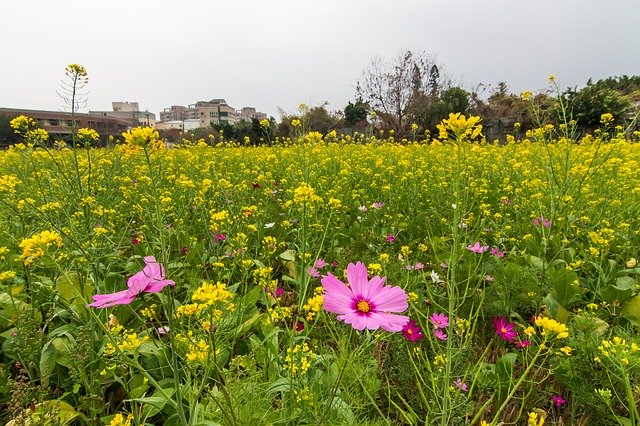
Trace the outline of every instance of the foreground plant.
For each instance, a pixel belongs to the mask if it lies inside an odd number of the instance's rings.
[[[109,294],[100,294],[92,296],[93,302],[88,305],[92,307],[103,308],[119,305],[130,304],[136,297],[139,293],[157,293],[167,286],[175,286],[175,282],[165,278],[164,267],[158,262],[154,256],[146,256],[144,259],[145,263],[145,267],[140,271],[133,275],[127,282],[128,289]]]
[[[324,291],[324,309],[329,312],[339,314],[337,319],[351,325],[355,329],[361,331],[365,329],[372,330],[382,329],[391,332],[400,332],[409,321],[409,317],[395,314],[389,312],[403,312],[408,308],[407,295],[399,286],[385,286],[386,277],[375,276],[369,279],[366,266],[361,261],[355,264],[351,263],[347,266],[347,274],[348,286],[336,278],[333,274],[329,273],[321,279]]]

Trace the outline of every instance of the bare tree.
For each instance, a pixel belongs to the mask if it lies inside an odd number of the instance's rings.
[[[437,64],[435,57],[424,52],[415,53],[410,50],[406,50],[390,61],[379,58],[373,59],[369,67],[363,71],[363,77],[357,82],[356,91],[357,96],[367,101],[386,126],[398,132],[402,132],[407,124],[406,120],[413,101],[427,97],[437,97],[441,90],[446,89],[450,84],[451,78],[442,72],[442,66]]]

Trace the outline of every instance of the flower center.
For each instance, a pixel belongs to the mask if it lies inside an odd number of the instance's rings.
[[[501,330],[502,333],[507,333],[507,329],[504,327],[502,327]]]
[[[407,334],[412,335],[412,330],[411,329],[407,329],[406,332]]]
[[[359,300],[356,306],[357,310],[363,313],[367,313],[371,310],[371,306],[369,302],[365,300]]]

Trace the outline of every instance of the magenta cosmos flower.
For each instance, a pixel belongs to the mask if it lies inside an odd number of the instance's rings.
[[[130,304],[135,298],[139,294],[143,292],[152,293],[160,292],[166,285],[174,286],[175,282],[171,280],[165,279],[164,267],[158,262],[154,256],[147,256],[144,258],[145,264],[143,270],[138,272],[128,279],[127,283],[128,289],[114,293],[93,295],[93,303],[87,305],[93,307],[104,308],[116,305]]]
[[[411,320],[405,324],[402,328],[402,333],[404,337],[408,340],[412,342],[416,342],[424,338],[424,334],[421,331],[421,327],[416,324],[414,320]]]
[[[399,286],[385,286],[386,277],[373,276],[369,281],[366,267],[361,261],[355,264],[351,263],[347,266],[347,274],[348,286],[329,273],[323,277],[321,281],[324,290],[323,305],[325,310],[332,313],[338,314],[337,319],[345,322],[360,331],[365,329],[374,330],[381,328],[390,332],[399,332],[410,319],[406,316],[394,314],[390,312],[403,312],[408,308],[407,295]]]
[[[509,342],[513,342],[516,338],[518,334],[515,330],[516,324],[511,322],[507,322],[507,318],[503,316],[501,317],[494,317],[493,322],[495,330],[499,337],[504,340]]]

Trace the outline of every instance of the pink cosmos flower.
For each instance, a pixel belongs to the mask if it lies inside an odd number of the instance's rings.
[[[551,401],[556,407],[560,407],[564,405],[567,402],[566,399],[561,396],[556,394],[551,397]]]
[[[441,313],[434,313],[433,315],[429,317],[429,319],[433,326],[437,329],[445,328],[449,325],[448,318],[445,314]]]
[[[434,330],[434,336],[438,339],[444,341],[448,340],[448,336],[443,330],[439,329],[435,329],[437,330]]]
[[[493,322],[495,330],[499,337],[504,340],[509,342],[513,342],[516,338],[518,334],[515,330],[516,324],[511,322],[507,322],[505,315],[501,317],[494,317]]]
[[[496,247],[492,248],[491,249],[491,254],[498,258],[502,258],[505,256],[505,252],[501,251]]]
[[[404,325],[409,321],[409,317],[390,313],[391,312],[404,312],[408,307],[408,296],[399,286],[385,286],[386,277],[373,276],[369,281],[366,266],[362,262],[350,263],[347,267],[347,278],[349,286],[346,285],[329,272],[321,280],[324,291],[323,306],[326,311],[337,314],[337,319],[351,325],[355,329],[360,331],[365,329],[374,330],[381,328],[390,332],[396,332],[401,331]]]
[[[138,272],[128,279],[127,283],[128,289],[114,293],[108,294],[100,294],[92,296],[93,302],[87,306],[104,308],[116,305],[129,304],[134,300],[137,295],[144,292],[149,293],[158,293],[166,286],[174,286],[176,282],[166,279],[163,266],[158,262],[154,256],[147,256],[144,258],[145,264],[144,270]]]
[[[326,265],[327,264],[325,260],[321,258],[317,259],[314,265],[315,268],[319,269],[323,269]]]
[[[552,223],[548,218],[547,220],[544,216],[540,216],[533,219],[533,225],[537,227],[541,225],[545,228],[547,228],[547,229],[551,227]]]
[[[216,233],[214,236],[215,241],[217,242],[221,242],[226,240],[227,238],[225,234],[220,233]]]
[[[477,242],[473,245],[471,245],[467,246],[467,250],[471,251],[478,254],[481,254],[485,252],[489,249],[489,246],[485,245],[484,246],[479,243],[481,242]]]
[[[313,278],[318,278],[320,275],[319,271],[315,268],[313,267],[309,267],[307,270],[308,275]]]
[[[465,392],[469,389],[468,388],[467,384],[463,382],[460,378],[457,378],[454,384],[458,388],[462,391]]]
[[[530,347],[531,343],[532,342],[526,339],[524,339],[516,342],[516,348],[519,349],[523,349],[529,347]]]
[[[374,202],[373,204],[373,208],[377,209],[381,209],[384,205],[384,203],[382,202]]]
[[[386,240],[389,244],[393,243],[396,239],[395,235],[390,233],[386,236]]]
[[[421,328],[416,324],[414,320],[410,320],[409,322],[402,327],[402,333],[405,338],[411,342],[415,342],[424,338],[424,334],[421,332]]]

